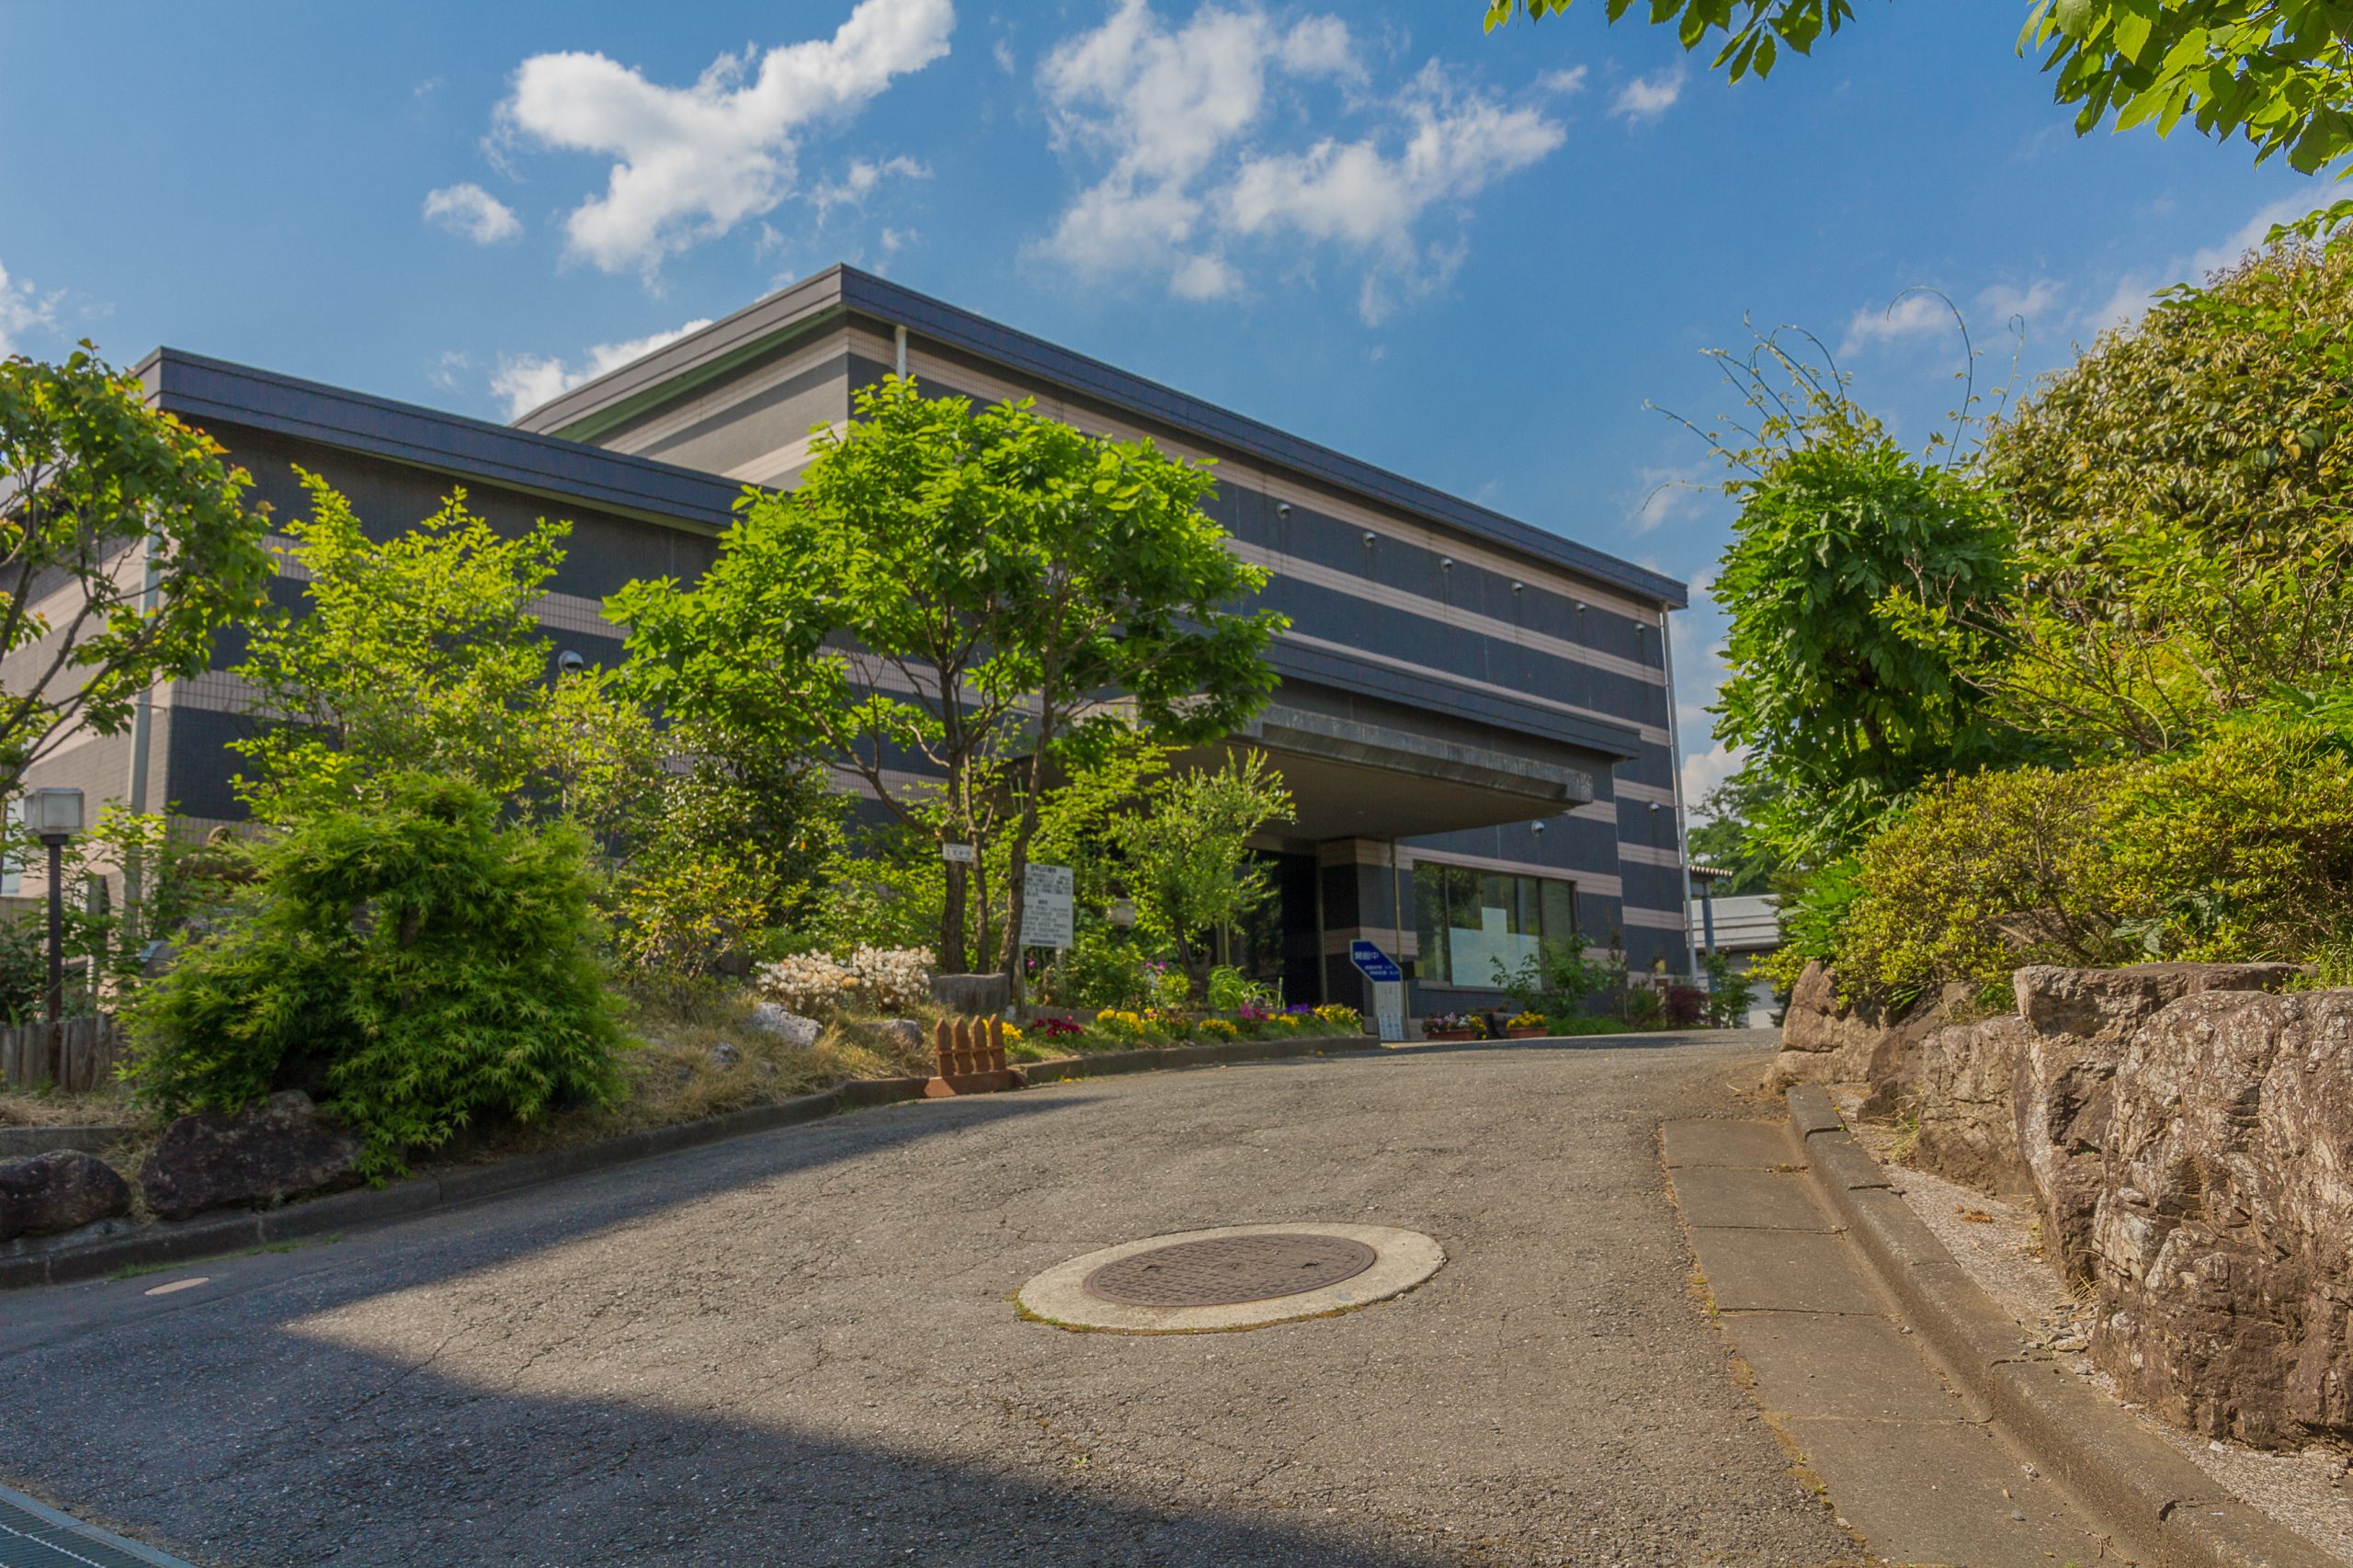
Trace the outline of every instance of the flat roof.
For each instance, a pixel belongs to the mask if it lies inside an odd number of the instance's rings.
[[[1679,609],[1688,603],[1688,586],[1681,582],[1034,336],[845,265],[836,265],[562,394],[516,420],[518,429],[587,437],[731,369],[780,339],[851,312],[862,313],[1247,456],[1384,503],[1433,523]]]

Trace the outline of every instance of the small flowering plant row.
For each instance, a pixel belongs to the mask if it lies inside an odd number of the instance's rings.
[[[824,1017],[851,1007],[866,1007],[887,1013],[910,1012],[927,1001],[934,961],[931,950],[922,948],[881,949],[869,946],[856,949],[844,962],[823,954],[798,954],[761,966],[754,976],[759,991],[798,1014]]]
[[[1484,1038],[1486,1031],[1483,1020],[1478,1015],[1457,1013],[1443,1013],[1427,1017],[1422,1026],[1427,1036],[1446,1036],[1467,1035],[1472,1038]]]

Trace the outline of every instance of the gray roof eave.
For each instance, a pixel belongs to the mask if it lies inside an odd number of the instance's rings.
[[[675,527],[713,531],[728,526],[744,486],[736,481],[563,439],[164,347],[152,353],[133,369],[159,407],[200,426],[214,421],[282,434],[409,464],[552,496],[569,498]]]
[[[837,264],[521,415],[517,428],[588,436],[658,399],[657,389],[675,381],[691,385],[747,357],[782,335],[801,331],[846,309],[901,325],[940,344],[1009,367],[1255,459],[1392,506],[1460,533],[1571,571],[1673,609],[1688,606],[1688,586],[1680,582],[1107,364],[847,266]]]

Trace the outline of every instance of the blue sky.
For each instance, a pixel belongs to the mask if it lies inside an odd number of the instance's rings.
[[[18,0],[0,9],[0,347],[50,356],[85,335],[125,364],[161,343],[495,418],[629,351],[842,259],[1701,585],[1726,534],[1702,443],[1647,403],[1706,419],[1733,406],[1700,352],[1783,322],[1814,331],[1902,433],[1924,437],[1952,402],[1960,344],[1932,287],[1956,301],[1986,347],[1981,382],[2007,379],[2006,320],[2023,321],[2025,372],[2047,371],[2160,287],[2215,266],[2320,195],[2313,183],[2192,134],[2075,137],[2040,74],[2013,51],[2021,6],[1980,0],[1862,0],[1855,27],[1765,83],[1726,86],[1647,28],[1602,26],[1597,0],[1563,19],[1483,35],[1483,0],[1294,5],[1096,0],[1016,6],[969,0],[776,0],[764,5],[156,4]],[[1721,623],[1699,593],[1676,635],[1689,783],[1702,789],[1728,766],[1705,735]]]

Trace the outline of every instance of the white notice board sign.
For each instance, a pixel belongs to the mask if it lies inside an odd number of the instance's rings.
[[[1402,981],[1381,980],[1373,982],[1375,1022],[1378,1039],[1384,1042],[1401,1042],[1405,1040],[1404,997],[1404,987]]]
[[[1071,868],[1032,862],[1026,867],[1021,936],[1023,946],[1065,949],[1074,944],[1074,876]]]

